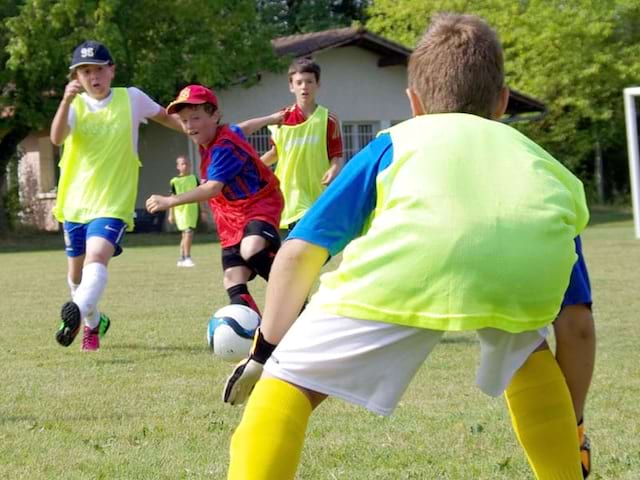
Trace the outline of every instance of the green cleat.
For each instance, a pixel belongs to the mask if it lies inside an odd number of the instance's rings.
[[[103,338],[106,334],[110,327],[111,322],[110,321],[109,317],[105,314],[104,313],[100,313],[100,318],[98,326],[98,330],[99,338]]]

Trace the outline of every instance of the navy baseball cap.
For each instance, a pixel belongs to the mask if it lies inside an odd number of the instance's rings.
[[[102,65],[110,65],[114,63],[111,55],[108,49],[102,44],[96,41],[89,40],[82,43],[75,48],[73,54],[71,64],[69,68],[71,70],[81,65],[91,64]]]

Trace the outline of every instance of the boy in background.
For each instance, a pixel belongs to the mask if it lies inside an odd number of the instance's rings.
[[[97,308],[107,283],[109,259],[122,253],[121,243],[126,230],[132,230],[140,164],[137,151],[139,125],[149,119],[180,132],[180,123],[138,88],[110,88],[115,74],[114,61],[108,49],[101,43],[90,40],[82,43],[75,48],[70,66],[70,79],[51,126],[50,137],[54,145],[64,145],[54,215],[63,225],[68,268],[67,279],[72,298],[61,307],[62,321],[56,334],[57,343],[65,347],[72,344],[84,320],[82,349],[86,351],[98,350],[100,337],[104,335],[110,326],[110,319]]]
[[[245,137],[266,125],[281,122],[282,112],[250,120],[237,125],[220,124],[221,114],[215,93],[202,85],[191,85],[182,89],[177,98],[167,108],[167,113],[178,115],[184,131],[198,146],[201,159],[201,184],[193,190],[173,196],[152,195],[146,201],[146,208],[151,213],[166,210],[180,205],[208,200],[216,225],[222,251],[223,282],[231,303],[246,305],[261,314],[246,284],[257,275],[268,280],[274,256],[280,246],[278,227],[284,202],[275,176],[247,141]]]
[[[582,183],[543,149],[511,127],[497,122],[507,107],[509,92],[504,83],[503,51],[495,33],[483,20],[475,16],[444,14],[435,18],[410,58],[408,94],[414,118],[383,132],[359,153],[296,226],[276,258],[267,290],[265,312],[249,358],[238,365],[225,386],[224,401],[241,404],[254,389],[231,443],[229,480],[294,479],[310,414],[329,394],[360,405],[383,416],[391,414],[412,378],[446,331],[476,330],[480,341],[480,358],[477,381],[482,391],[495,397],[505,391],[516,434],[538,479],[581,480],[579,446],[570,394],[561,371],[546,342],[547,327],[555,320],[577,258],[575,240],[589,221]],[[326,259],[345,249],[339,268],[322,276],[319,289],[296,322],[296,317]]]
[[[320,85],[320,66],[309,58],[302,58],[294,61],[290,66],[288,72],[289,89],[295,98],[295,104],[285,109],[281,125],[271,127],[273,147],[261,157],[266,165],[272,165],[277,162],[275,172],[279,180],[285,201],[280,228],[291,230],[295,224],[311,206],[322,192],[337,176],[343,165],[342,138],[338,118],[324,107],[316,103],[316,95]]]
[[[191,257],[191,248],[193,240],[193,236],[197,225],[199,213],[199,207],[198,203],[191,203],[182,205],[169,209],[168,219],[169,223],[176,225],[177,230],[181,232],[180,253],[180,257],[177,263],[177,267],[191,267],[196,266]],[[170,180],[171,191],[173,195],[178,195],[188,191],[192,190],[198,186],[198,181],[196,176],[191,173],[190,161],[182,155],[176,158],[176,168],[178,172],[178,176],[174,177]]]

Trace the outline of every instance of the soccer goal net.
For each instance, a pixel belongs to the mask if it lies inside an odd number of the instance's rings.
[[[640,164],[638,126],[638,118],[636,106],[636,97],[640,97],[640,87],[633,87],[624,89],[624,98],[628,152],[630,172],[630,177],[631,191],[635,231],[635,236],[640,239]]]

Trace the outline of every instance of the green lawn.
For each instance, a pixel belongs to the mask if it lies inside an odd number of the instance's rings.
[[[97,354],[81,353],[79,339],[67,349],[58,346],[54,339],[60,305],[67,299],[66,265],[59,235],[22,235],[0,240],[0,363],[5,371],[0,385],[0,479],[136,479],[225,478],[229,439],[242,411],[221,403],[220,390],[231,367],[210,355],[205,338],[208,316],[226,301],[219,264],[219,247],[211,236],[198,233],[194,251],[195,269],[176,269],[178,235],[160,235],[130,235],[125,242],[125,253],[111,263],[109,282],[101,307],[112,317],[112,327]],[[503,400],[486,397],[474,386],[477,346],[472,333],[447,336],[418,374],[394,415],[384,419],[340,401],[326,401],[312,417],[298,479],[391,480],[414,479],[533,479],[512,433]],[[597,363],[586,419],[594,451],[594,479],[640,479],[640,329],[640,241],[634,239],[630,215],[596,211],[592,225],[583,236],[585,253],[590,269],[599,342]],[[262,305],[265,285],[257,279],[251,289]]]

